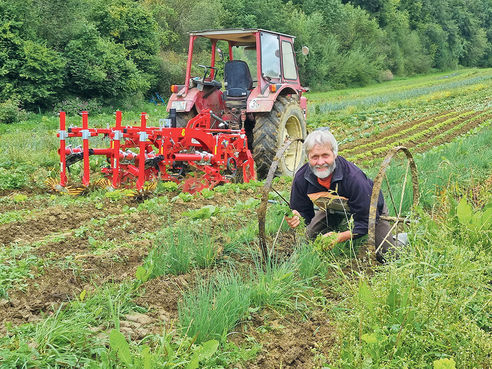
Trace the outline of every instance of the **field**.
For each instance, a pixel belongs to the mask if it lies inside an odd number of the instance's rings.
[[[385,153],[395,145],[405,145],[414,153],[419,171],[421,202],[415,211],[409,246],[396,260],[377,266],[363,241],[339,245],[329,252],[319,253],[303,239],[302,231],[291,231],[285,224],[279,197],[272,192],[267,220],[271,260],[265,267],[259,255],[257,211],[262,183],[224,185],[195,195],[182,194],[174,184],[159,184],[155,193],[145,198],[129,197],[127,192],[96,190],[78,197],[49,192],[44,179],[57,176],[57,117],[32,115],[24,122],[0,127],[0,368],[406,368],[492,368],[491,310],[492,182],[492,69],[467,69],[453,72],[393,81],[361,89],[309,93],[308,129],[329,126],[341,144],[339,154],[363,167],[373,178]],[[278,178],[273,185],[285,197],[289,196],[290,178]],[[115,120],[109,113],[89,118],[91,125],[105,126]],[[164,114],[161,106],[147,105],[151,126]],[[138,119],[138,111],[123,112],[124,124]],[[80,125],[80,118],[68,117],[68,124]]]

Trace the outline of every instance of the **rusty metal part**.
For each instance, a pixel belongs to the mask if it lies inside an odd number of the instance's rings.
[[[266,214],[268,202],[268,197],[270,190],[272,187],[272,182],[278,167],[279,162],[288,148],[289,148],[292,143],[297,142],[295,143],[303,142],[303,139],[296,139],[290,140],[289,138],[284,144],[277,152],[273,160],[266,178],[265,183],[262,189],[262,196],[260,204],[257,211],[258,218],[259,234],[259,240],[260,246],[265,263],[268,259],[268,245],[267,245],[265,228],[266,220]]]
[[[386,177],[386,171],[390,165],[393,158],[398,152],[402,152],[406,155],[407,163],[407,172],[403,181],[402,191],[405,188],[407,179],[408,165],[410,169],[411,178],[413,189],[413,203],[412,207],[414,207],[418,204],[419,196],[419,189],[416,164],[410,151],[405,146],[397,146],[390,150],[383,161],[374,182],[370,205],[368,225],[368,241],[372,251],[376,252],[377,245],[375,243],[375,233],[377,209],[378,200],[383,181]],[[396,210],[393,197],[390,191],[391,200],[395,209],[395,217],[386,217],[382,218],[397,223],[401,223],[409,221],[406,218],[401,216],[401,202],[400,205],[400,211]]]

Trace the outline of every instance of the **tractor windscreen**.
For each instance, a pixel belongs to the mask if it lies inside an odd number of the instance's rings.
[[[279,40],[278,36],[263,32],[261,34],[261,62],[262,72],[263,76],[268,77],[274,79],[280,79],[280,51]]]

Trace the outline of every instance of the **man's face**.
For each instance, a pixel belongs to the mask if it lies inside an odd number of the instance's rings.
[[[333,152],[331,147],[328,143],[324,145],[315,145],[310,151],[308,155],[308,162],[311,169],[316,176],[323,179],[328,177],[334,170],[336,166],[335,161],[336,156]]]

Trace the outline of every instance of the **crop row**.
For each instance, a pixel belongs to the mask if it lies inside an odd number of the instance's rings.
[[[436,117],[432,118],[410,126],[408,128],[400,129],[395,133],[390,135],[386,135],[374,141],[369,142],[365,144],[355,146],[354,148],[347,149],[343,151],[345,155],[357,151],[366,150],[371,147],[377,146],[380,144],[389,140],[394,140],[399,137],[407,134],[410,132],[432,123],[439,120],[456,114],[456,112],[452,112]],[[457,119],[462,115],[458,115],[458,116],[450,119]],[[468,112],[464,114],[471,114]]]
[[[489,74],[484,76],[478,76],[431,86],[413,88],[402,91],[392,91],[384,94],[353,99],[347,101],[331,102],[323,104],[320,104],[319,110],[322,112],[327,112],[341,110],[351,106],[368,106],[388,103],[392,101],[412,99],[418,98],[438,92],[456,89],[461,89],[468,86],[485,82],[492,77]]]
[[[414,144],[410,146],[417,146],[419,141],[423,138],[448,126],[452,123],[458,121],[458,119],[471,115],[476,112],[471,111],[452,118],[448,119],[426,129],[397,141],[399,145],[401,145],[409,143]],[[358,154],[348,158],[349,160],[356,161],[366,158],[369,156],[381,156],[381,154],[386,153],[390,148],[394,146],[394,140],[390,141],[392,136],[389,136],[385,138],[384,137],[385,145]],[[486,112],[484,112],[464,121],[467,123],[461,122],[457,125],[465,124],[478,119],[486,114]],[[446,130],[454,129],[455,126],[453,126]],[[420,142],[421,145],[428,141]],[[397,136],[401,136],[397,134],[393,136],[399,137]],[[383,142],[383,139],[378,141]]]
[[[450,129],[433,136],[429,139],[416,145],[415,148],[419,149],[423,147],[431,147],[433,144],[453,135],[460,130],[471,123],[478,121],[482,118],[485,117],[484,121],[482,122],[481,127],[485,127],[489,126],[492,121],[491,117],[490,112],[484,112],[472,118],[471,118],[464,121],[459,124],[454,126]]]

